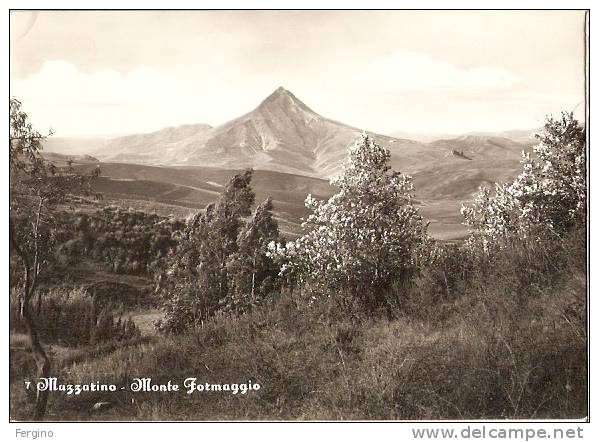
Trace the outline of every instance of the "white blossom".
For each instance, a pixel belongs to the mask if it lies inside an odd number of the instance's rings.
[[[470,231],[469,243],[472,248],[481,247],[487,251],[518,238],[538,237],[547,232],[558,235],[565,231],[577,220],[584,220],[586,213],[586,146],[584,130],[570,114],[564,114],[561,120],[548,119],[544,135],[538,136],[540,142],[533,150],[534,155],[522,152],[522,171],[511,184],[496,184],[495,194],[492,198],[487,188],[481,188],[472,207],[463,206],[461,212]]]
[[[293,273],[303,280],[308,280],[331,287],[381,287],[388,284],[416,261],[413,256],[426,240],[426,226],[413,203],[411,178],[391,170],[389,166],[390,152],[377,144],[368,134],[363,134],[349,149],[349,156],[343,168],[343,173],[331,181],[339,190],[327,201],[320,201],[308,194],[304,204],[312,211],[303,224],[304,235],[276,251],[286,264],[281,267],[281,273]]]

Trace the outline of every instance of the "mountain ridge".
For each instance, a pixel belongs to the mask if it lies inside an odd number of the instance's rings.
[[[338,173],[347,154],[347,147],[361,134],[362,130],[318,114],[292,93],[281,86],[268,96],[254,109],[234,119],[214,127],[204,124],[193,124],[161,129],[150,133],[129,135],[101,141],[88,139],[80,151],[94,156],[103,161],[172,166],[194,165],[232,169],[249,167],[260,170],[269,170],[322,178],[327,178]],[[410,148],[421,147],[422,143],[369,132],[377,141],[393,150],[406,146]],[[75,153],[74,141],[66,140],[61,143],[70,147],[68,153]],[[54,143],[50,142],[50,146],[59,152],[61,142]]]
[[[318,114],[290,91],[280,86],[260,102],[257,107],[238,117],[217,126],[199,123],[165,128],[150,133],[129,135],[103,140],[85,140],[77,152],[77,143],[71,140],[64,141],[65,153],[83,153],[90,154],[104,162],[119,162],[160,166],[199,166],[232,169],[250,168],[327,179],[339,173],[347,156],[347,149],[363,130]],[[456,164],[465,160],[474,160],[473,167],[481,161],[518,161],[522,150],[530,144],[514,141],[497,134],[468,134],[426,143],[369,132],[373,139],[391,151],[391,168],[411,175],[435,166]],[[531,136],[525,130],[517,133],[526,140]],[[60,146],[60,142],[49,142],[50,147]],[[480,167],[492,167],[491,163]]]

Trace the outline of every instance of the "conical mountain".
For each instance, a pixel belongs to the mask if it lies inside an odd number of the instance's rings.
[[[196,130],[170,128],[167,132],[161,131],[151,134],[117,138],[109,141],[93,154],[104,161],[121,161],[168,165],[197,165],[233,169],[250,167],[258,169],[321,177],[328,177],[338,172],[347,154],[347,147],[360,134],[362,130],[324,117],[318,114],[285,88],[279,87],[252,111],[235,119],[213,128],[198,125]],[[422,147],[421,143],[373,134],[377,141],[395,150],[402,146],[410,148]]]

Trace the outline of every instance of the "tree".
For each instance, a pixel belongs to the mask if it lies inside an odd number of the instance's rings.
[[[253,216],[241,230],[237,238],[238,252],[232,255],[228,265],[228,270],[232,283],[229,295],[226,302],[229,308],[238,311],[246,311],[261,300],[277,286],[277,280],[278,268],[268,254],[268,243],[281,241],[277,223],[272,214],[273,206],[271,198],[267,199],[257,207]]]
[[[98,174],[98,169],[89,178],[75,173],[70,166],[60,168],[46,162],[41,155],[42,145],[45,136],[34,130],[26,114],[21,108],[21,102],[13,98],[10,102],[9,160],[10,176],[10,203],[9,238],[12,249],[22,264],[22,290],[19,295],[19,303],[20,316],[24,321],[28,331],[33,355],[38,369],[39,377],[48,377],[51,367],[51,362],[42,345],[33,312],[30,305],[38,287],[39,281],[52,255],[56,230],[52,228],[55,222],[54,211],[59,204],[68,204],[74,194],[90,194],[90,179]],[[44,418],[48,395],[48,391],[38,391],[33,419],[40,420]],[[39,297],[38,306],[42,303]]]
[[[248,170],[243,173],[235,175],[229,182],[220,196],[213,210],[207,211],[207,234],[203,249],[203,263],[206,268],[205,273],[210,281],[217,281],[212,287],[206,286],[206,289],[218,289],[214,297],[216,301],[223,299],[228,292],[227,263],[230,256],[237,251],[237,237],[243,225],[242,218],[251,215],[250,209],[255,199],[255,195],[250,186],[252,174],[252,170]],[[211,270],[210,260],[216,266]]]
[[[544,133],[537,136],[539,144],[533,148],[533,154],[523,153],[522,162],[522,171],[512,183],[496,184],[494,196],[488,188],[481,188],[472,206],[462,206],[462,213],[470,232],[469,243],[472,248],[481,248],[488,252],[514,241],[530,238],[537,241],[548,235],[558,238],[575,226],[586,221],[586,142],[585,131],[573,117],[572,113],[563,113],[561,119],[547,118],[544,128]]]
[[[181,332],[214,314],[229,292],[227,265],[230,257],[237,252],[237,237],[243,225],[243,218],[251,214],[250,209],[255,197],[250,185],[253,171],[249,170],[232,177],[215,203],[209,204],[203,213],[198,213],[189,219],[177,249],[166,258],[163,270],[158,277],[158,290],[164,295],[165,321],[160,325],[165,331]]]
[[[394,281],[408,277],[417,265],[418,249],[426,242],[426,226],[413,203],[413,188],[411,178],[392,170],[389,165],[390,152],[373,141],[365,132],[349,149],[349,157],[340,176],[332,180],[332,184],[338,187],[338,192],[325,202],[318,201],[308,194],[306,205],[312,212],[302,226],[306,233],[295,241],[289,243],[285,246],[271,244],[271,256],[282,256],[286,261],[282,267],[282,273],[290,272],[302,281],[321,286],[326,297],[344,293],[358,301],[363,307],[370,310],[385,305],[387,291]]]

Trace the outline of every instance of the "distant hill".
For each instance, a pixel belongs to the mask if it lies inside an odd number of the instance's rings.
[[[456,138],[439,140],[429,143],[428,145],[435,148],[444,150],[451,154],[466,157],[470,159],[482,158],[491,159],[520,159],[522,150],[527,150],[529,146],[504,137],[480,135],[465,135]]]
[[[74,138],[51,136],[43,140],[43,152],[50,152],[65,155],[79,155],[90,154],[101,146],[107,139],[99,137],[92,138],[88,137],[82,138]]]
[[[85,154],[79,155],[70,155],[53,152],[42,150],[41,153],[42,156],[46,161],[51,162],[57,165],[66,165],[70,161],[74,164],[95,164],[100,163],[98,159],[90,155]]]
[[[538,127],[540,128],[525,130],[510,130],[499,132],[472,132],[466,135],[480,136],[487,137],[495,137],[506,138],[519,143],[529,146],[537,144],[538,140],[536,139],[535,135],[543,132],[543,127]]]
[[[323,199],[334,192],[327,179],[339,173],[348,153],[347,148],[361,134],[362,130],[319,115],[289,91],[280,87],[267,97],[252,111],[216,127],[200,124],[171,127],[147,134],[131,135],[104,140],[49,139],[44,147],[45,155],[55,155],[47,150],[61,152],[63,156],[47,157],[53,161],[64,160],[70,155],[83,171],[99,165],[102,174],[93,186],[111,202],[183,216],[203,208],[216,197],[231,175],[237,171],[248,168],[255,169],[252,185],[259,200],[271,195],[274,200],[276,215],[284,232],[293,235],[299,233],[301,218],[308,215],[303,203],[308,192]],[[522,150],[529,150],[536,141],[532,130],[495,133],[473,133],[425,142],[370,133],[377,142],[391,151],[391,168],[413,176],[417,202],[424,217],[431,222],[431,233],[440,238],[458,238],[466,234],[459,208],[461,204],[470,202],[478,187],[512,179],[518,173]],[[77,157],[75,153],[93,155]]]
[[[242,116],[214,128],[204,124],[188,125],[169,128],[148,134],[133,135],[100,141],[94,139],[82,140],[81,145],[82,152],[90,153],[106,162],[125,162],[150,165],[189,166],[203,166],[230,169],[250,168],[325,178],[338,173],[347,154],[347,148],[360,134],[362,130],[321,116],[312,110],[292,93],[281,87],[261,102],[257,108]],[[406,155],[401,158],[404,167],[408,166],[415,160],[420,163],[420,156],[413,153],[417,150],[426,150],[426,146],[414,141],[377,134],[371,134],[377,142],[389,147],[397,157],[405,147]],[[76,150],[76,142],[73,138],[49,141],[52,150],[71,153]]]
[[[113,162],[168,166],[198,166],[235,170],[249,168],[321,178],[328,178],[339,173],[347,154],[347,148],[360,134],[362,130],[319,115],[287,89],[279,87],[250,112],[216,127],[205,124],[194,124],[166,128],[152,133],[123,136],[106,140],[90,139],[81,140],[78,151],[75,139],[48,139],[46,149],[64,153],[88,153],[104,162]],[[533,131],[509,131],[502,134],[470,134],[423,143],[400,137],[393,137],[369,132],[378,143],[390,149],[392,167],[402,172],[413,174],[433,166],[471,159],[485,158],[489,161],[519,159],[521,151],[534,143]]]
[[[422,143],[429,143],[441,139],[447,139],[455,137],[460,134],[438,133],[434,132],[430,133],[408,132],[406,131],[395,131],[389,134],[392,137],[397,138],[401,138],[413,140]]]
[[[95,148],[94,153],[103,160],[152,164],[164,164],[179,163],[178,158],[184,146],[196,145],[212,127],[206,124],[194,124],[165,128],[152,133],[129,135],[108,140]]]

